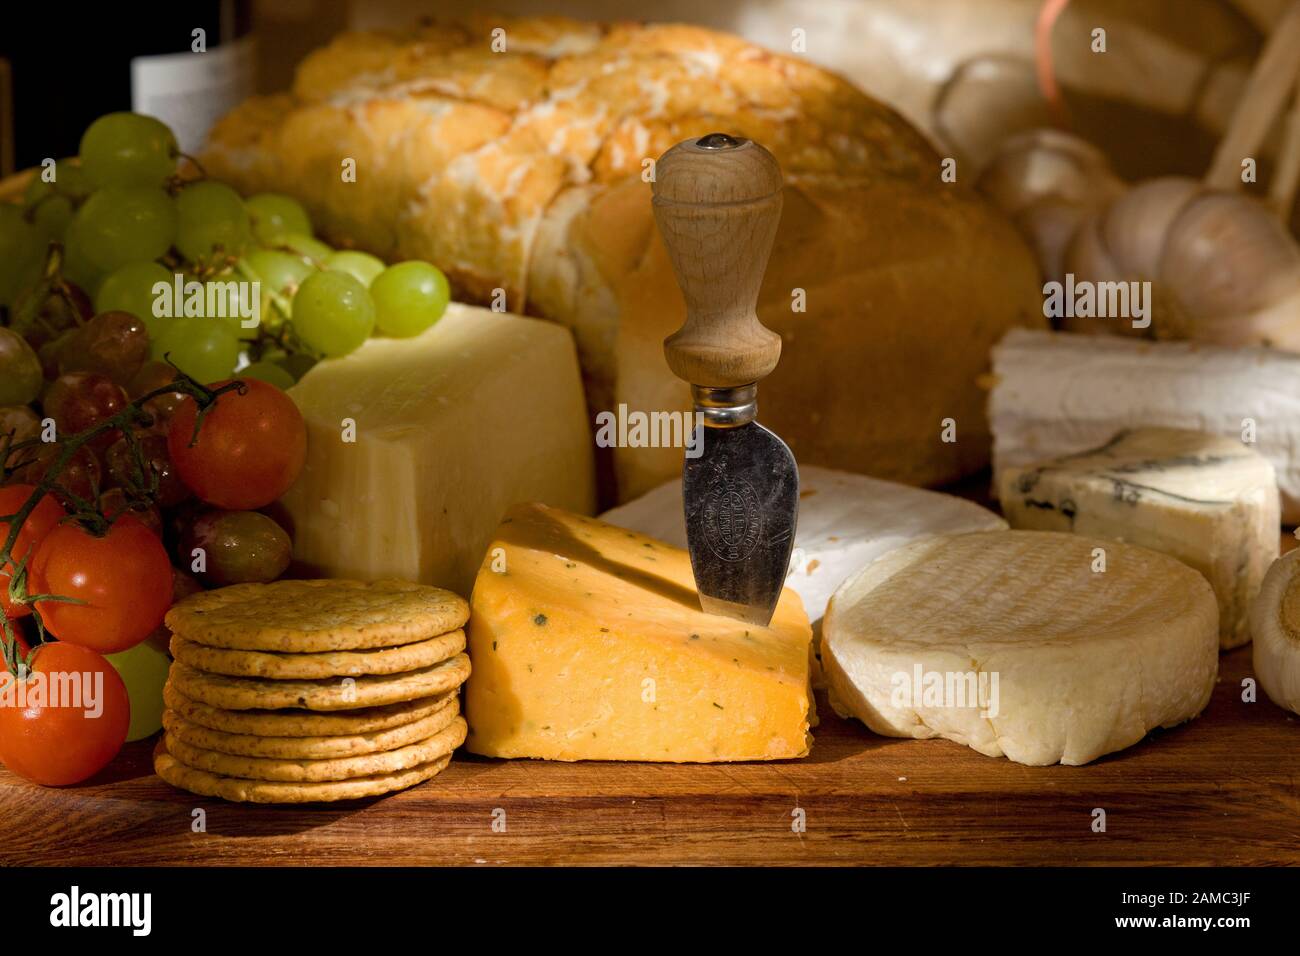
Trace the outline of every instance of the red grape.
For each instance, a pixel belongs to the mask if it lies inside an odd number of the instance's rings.
[[[60,373],[91,372],[109,377],[115,382],[125,385],[139,372],[149,355],[150,344],[145,324],[130,313],[116,311],[99,313],[79,330],[59,355]]]
[[[99,459],[84,445],[74,453],[55,480],[54,494],[65,504],[71,507],[74,503],[66,492],[84,501],[92,501],[102,481],[102,468]],[[28,484],[36,485],[43,479],[51,466],[62,451],[62,446],[51,442],[37,450],[28,450],[22,453],[25,466],[15,472],[15,477]]]
[[[272,519],[258,512],[216,510],[197,515],[181,538],[182,556],[188,565],[192,561],[195,548],[204,550],[206,569],[201,576],[210,584],[223,586],[240,583],[262,583],[276,580],[290,564],[292,544],[287,533]]]
[[[125,390],[106,376],[89,372],[74,372],[59,376],[46,390],[43,402],[44,413],[55,421],[59,437],[69,437],[101,423],[123,409],[129,403]],[[91,443],[99,450],[116,440],[117,433],[115,429],[99,436]]]
[[[156,475],[157,487],[156,502],[161,509],[173,507],[191,496],[190,490],[178,477],[168,451],[168,443],[164,436],[152,432],[137,436],[137,442],[146,473],[140,474],[129,443],[124,436],[108,448],[105,457],[109,479],[118,486],[147,491]]]
[[[131,514],[161,539],[163,532],[163,523],[161,513],[155,505],[144,505],[138,501],[133,502],[123,488],[111,488],[101,494],[99,500],[99,510],[111,523],[116,521],[118,517],[125,513]]]
[[[11,447],[16,444],[38,437],[40,432],[40,418],[29,406],[0,406],[0,447]],[[24,455],[23,451],[13,452],[14,457]]]
[[[179,375],[178,371],[168,363],[159,361],[147,361],[133,377],[127,387],[129,398],[135,400],[176,380]],[[149,400],[143,406],[144,410],[153,417],[154,422],[150,430],[165,435],[175,410],[183,401],[186,396],[182,391],[163,393]]]

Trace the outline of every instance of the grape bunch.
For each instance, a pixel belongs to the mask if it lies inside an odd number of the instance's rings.
[[[307,211],[292,197],[267,192],[244,199],[226,184],[180,168],[181,156],[173,133],[159,120],[132,113],[113,113],[96,120],[84,133],[78,158],[59,161],[33,177],[21,204],[0,203],[0,310],[34,348],[48,347],[47,373],[80,331],[87,302],[94,315],[119,312],[134,317],[147,335],[151,361],[167,361],[200,382],[219,380],[236,372],[288,388],[319,359],[347,355],[373,334],[404,337],[424,332],[442,316],[451,295],[445,275],[429,262],[409,261],[390,266],[366,252],[334,249],[315,236]],[[250,306],[253,282],[259,283],[258,327],[246,329],[232,305]],[[30,387],[31,366],[15,364],[7,354],[0,357],[0,374],[13,368],[24,386]],[[163,286],[185,291],[185,301],[156,293]],[[76,300],[81,309],[51,307],[50,299]],[[191,308],[189,289],[200,288],[199,309]],[[52,267],[51,248],[60,252]]]
[[[274,504],[296,479],[305,459],[306,427],[287,391],[319,360],[346,355],[374,334],[403,337],[421,334],[439,319],[450,300],[447,279],[433,264],[412,261],[388,265],[366,252],[334,249],[315,236],[305,208],[288,196],[266,193],[247,198],[184,164],[171,130],[150,117],[121,112],[103,117],[86,129],[77,159],[62,160],[33,177],[20,203],[0,203],[0,604],[5,666],[17,674],[23,654],[33,667],[55,659],[50,647],[119,673],[129,702],[131,739],[154,731],[167,655],[157,642],[161,615],[172,601],[201,588],[274,580],[288,569],[293,545]],[[117,751],[107,724],[79,732],[102,737],[76,769],[37,769],[37,757],[5,750],[4,740],[40,740],[40,753],[75,753],[69,741],[6,727],[0,713],[0,759],[40,782],[74,783]],[[223,294],[228,314],[211,314]],[[261,316],[252,328],[240,319]]]

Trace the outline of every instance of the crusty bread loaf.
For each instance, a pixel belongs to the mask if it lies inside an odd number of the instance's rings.
[[[204,158],[210,171],[247,191],[278,189],[302,198],[327,237],[391,258],[427,258],[447,271],[459,296],[482,303],[503,289],[507,307],[567,323],[578,342],[592,410],[688,408],[688,391],[663,362],[662,341],[684,318],[682,300],[653,222],[645,164],[678,141],[717,129],[757,139],[781,161],[786,184],[782,222],[761,295],[759,317],[785,340],[781,364],[760,390],[760,417],[787,440],[800,460],[920,484],[947,482],[986,464],[989,441],[977,377],[987,366],[988,347],[1011,325],[1042,325],[1035,264],[1013,227],[962,182],[942,183],[939,156],[896,114],[825,70],[718,32],[686,26],[601,25],[549,18],[470,17],[432,23],[404,33],[344,34],[302,63],[292,93],[247,102],[218,124]],[[680,471],[680,449],[628,448],[615,451],[618,499],[634,497]],[[955,419],[957,442],[942,441],[943,419]],[[492,52],[493,29],[503,29],[506,52]],[[355,183],[340,174],[348,158],[356,161]],[[792,309],[796,289],[805,290],[806,312]]]

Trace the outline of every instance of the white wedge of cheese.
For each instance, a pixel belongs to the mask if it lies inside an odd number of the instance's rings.
[[[1267,570],[1279,554],[1279,502],[1274,468],[1267,460],[1236,439],[1179,429],[1144,428],[1122,432],[1098,449],[1024,466],[1005,466],[999,475],[999,496],[1003,512],[1013,528],[1073,532],[1136,544],[1173,556],[1199,571],[1211,584],[1219,604],[1221,648],[1231,648],[1250,641],[1249,609]]]
[[[800,494],[797,534],[787,585],[800,595],[810,620],[816,624],[821,618],[832,593],[849,576],[879,556],[920,537],[969,531],[1006,529],[1007,524],[991,511],[961,498],[840,471],[806,465],[800,467]],[[665,483],[639,498],[602,515],[604,521],[654,537],[684,549],[687,545],[681,481]]]
[[[308,455],[303,474],[283,500],[292,520],[296,559],[315,572],[331,576],[367,579],[394,577],[440,585],[468,595],[486,547],[506,510],[519,501],[539,501],[588,515],[594,508],[594,472],[592,443],[575,352],[568,330],[551,323],[453,303],[431,330],[411,339],[372,338],[347,357],[320,362],[290,391],[308,426]]]
[[[1265,577],[1262,587],[1252,606],[1251,623],[1253,638],[1253,668],[1260,685],[1271,700],[1279,706],[1300,714],[1300,577],[1296,573],[1300,566],[1300,548],[1275,561]]]
[[[1082,764],[1140,741],[1152,728],[1172,726],[1198,715],[1209,701],[1218,666],[1218,610],[1211,588],[1201,575],[1169,556],[1122,543],[1056,532],[994,531],[928,538],[888,553],[848,580],[833,596],[823,623],[822,655],[833,708],[886,736],[951,739],[983,753],[1031,765]]]
[[[1144,426],[1183,428],[1234,438],[1253,447],[1274,466],[1282,500],[1282,520],[1300,523],[1300,356],[1264,348],[1233,348],[1183,342],[1146,342],[1121,337],[1013,330],[993,349],[993,388],[989,405],[995,471],[1096,448],[1122,429]]]

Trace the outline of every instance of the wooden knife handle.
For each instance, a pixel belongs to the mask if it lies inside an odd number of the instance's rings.
[[[657,161],[653,191],[653,211],[687,304],[687,321],[664,342],[667,363],[676,376],[694,385],[729,388],[756,382],[771,373],[780,358],[781,337],[759,323],[754,307],[780,219],[782,176],[775,158],[756,142],[715,133],[674,145]]]

